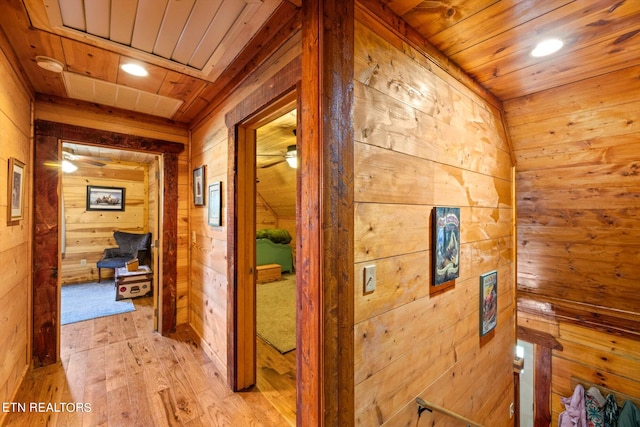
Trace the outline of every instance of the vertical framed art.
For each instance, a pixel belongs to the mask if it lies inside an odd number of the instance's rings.
[[[484,336],[496,327],[497,323],[497,275],[497,271],[492,271],[480,276],[480,336]]]
[[[8,223],[9,223],[23,219],[24,213],[24,190],[25,164],[14,158],[10,158],[9,161],[8,173],[7,206],[8,206],[7,219]]]
[[[193,170],[193,184],[194,206],[204,206],[205,202],[204,197],[205,175],[205,166],[203,165]]]
[[[208,224],[214,226],[221,226],[221,203],[222,199],[221,194],[221,182],[215,182],[209,186],[209,199],[208,220]]]
[[[460,241],[460,208],[452,207],[434,207],[433,218],[433,286],[439,286],[452,281],[459,277]]]

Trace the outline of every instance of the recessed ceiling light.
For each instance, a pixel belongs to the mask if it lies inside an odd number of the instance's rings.
[[[140,65],[132,63],[126,63],[121,66],[121,69],[129,74],[136,76],[143,77],[147,76],[148,72],[145,68]]]
[[[61,73],[64,69],[64,65],[59,61],[53,58],[48,57],[44,56],[36,56],[35,59],[38,66],[48,71],[51,71],[57,73]]]
[[[549,55],[555,53],[563,47],[563,43],[560,39],[555,38],[551,39],[548,39],[538,43],[531,53],[531,56],[536,57],[541,57]]]

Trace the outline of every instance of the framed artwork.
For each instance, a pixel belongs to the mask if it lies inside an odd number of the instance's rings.
[[[24,206],[24,188],[25,164],[14,158],[9,158],[7,202],[8,209],[7,218],[8,222],[17,221],[23,219]]]
[[[197,206],[204,206],[205,204],[204,194],[205,178],[205,167],[204,165],[193,170],[193,183],[194,205]]]
[[[497,271],[492,271],[480,276],[480,335],[483,336],[495,328],[497,324]]]
[[[221,182],[215,182],[209,186],[209,199],[208,220],[208,224],[214,226],[221,226],[221,206],[222,208],[221,200],[222,202],[221,193]]]
[[[450,207],[434,207],[433,216],[433,285],[438,286],[454,280],[459,277],[460,239],[460,208]]]
[[[87,186],[86,203],[86,211],[125,211],[125,188],[118,187]]]

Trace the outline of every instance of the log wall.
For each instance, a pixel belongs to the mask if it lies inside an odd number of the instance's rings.
[[[630,68],[506,102],[504,108],[517,162],[518,306],[518,323],[533,329],[543,330],[558,338],[564,349],[552,351],[552,409],[554,426],[560,410],[559,396],[571,394],[569,377],[573,375],[625,394],[640,396],[640,381],[638,377],[637,356],[640,352],[640,268],[640,247],[637,242],[640,237],[640,179],[638,157],[640,150],[640,102],[637,95],[640,90],[639,67]]]
[[[33,156],[31,109],[32,93],[10,65],[17,62],[12,57],[3,33],[0,32],[0,102],[0,269],[2,276],[0,285],[0,349],[0,402],[11,402],[29,365],[31,342],[31,315],[32,300],[31,296],[32,278],[31,268],[32,260],[31,252],[32,226],[31,204],[32,192],[32,154]],[[8,198],[8,166],[10,157],[25,163],[23,203],[24,219],[17,221],[7,222]],[[6,415],[0,411],[0,426]]]
[[[75,173],[62,174],[62,193],[64,198],[65,234],[65,245],[61,268],[60,280],[62,285],[98,280],[96,263],[101,257],[105,248],[118,247],[112,235],[116,230],[137,233],[145,233],[149,231],[149,167],[144,164],[109,163],[102,167],[98,167],[78,164],[79,168]],[[86,193],[88,186],[120,187],[125,189],[125,211],[95,211],[86,209]],[[103,269],[102,278],[108,278],[113,276],[114,271],[110,269]],[[81,265],[82,260],[86,260],[86,266]],[[158,196],[150,195],[154,200]],[[153,240],[159,237],[154,234]]]
[[[367,20],[356,26],[354,91],[355,171],[355,425],[416,425],[416,396],[423,398],[485,425],[510,425],[509,406],[513,400],[512,360],[515,337],[512,164],[499,110],[441,70],[422,53],[374,22]],[[457,206],[461,208],[461,252],[460,275],[452,288],[436,293],[432,287],[431,270],[432,247],[430,215],[434,206]],[[498,322],[495,330],[481,339],[479,332],[479,275],[492,270],[498,270]],[[377,272],[377,289],[371,294],[363,293],[363,268],[375,264]],[[420,422],[426,425],[452,425],[452,420],[441,415],[424,413]]]

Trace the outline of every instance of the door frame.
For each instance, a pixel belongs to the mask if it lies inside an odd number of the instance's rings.
[[[60,170],[46,165],[61,162],[59,146],[61,139],[114,148],[155,153],[163,156],[161,222],[161,258],[160,271],[159,332],[165,335],[174,330],[176,325],[177,236],[178,174],[178,155],[185,147],[179,143],[42,120],[34,120],[34,202],[33,287],[33,329],[32,362],[34,367],[49,365],[59,361],[60,308],[58,272],[59,268]]]

